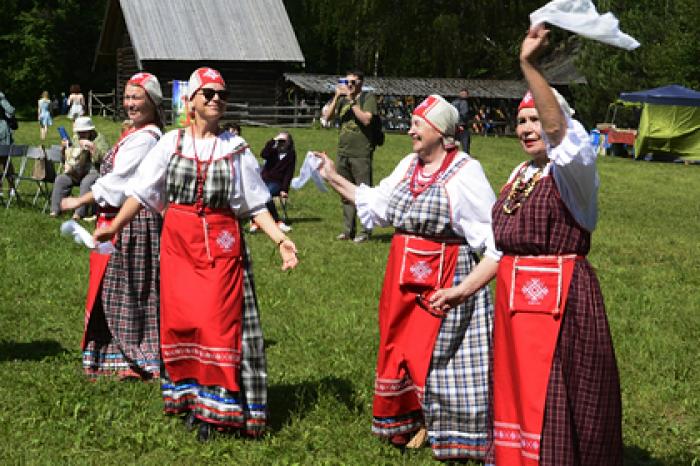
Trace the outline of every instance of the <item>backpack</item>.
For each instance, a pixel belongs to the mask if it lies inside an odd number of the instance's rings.
[[[369,126],[370,134],[369,136],[370,142],[373,147],[382,146],[385,141],[385,135],[383,131],[383,125],[381,117],[378,115],[373,115]],[[362,92],[359,99],[360,107],[363,107],[366,94],[365,92]]]

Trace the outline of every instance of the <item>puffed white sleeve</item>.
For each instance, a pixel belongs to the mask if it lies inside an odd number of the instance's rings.
[[[597,194],[599,186],[599,179],[596,166],[597,154],[590,142],[588,133],[581,123],[566,116],[567,124],[566,135],[560,144],[554,147],[547,143],[547,154],[552,163],[552,172],[562,199],[574,218],[581,226],[590,231],[594,231],[597,221]]]
[[[268,189],[260,175],[260,166],[251,150],[247,147],[244,151],[234,156],[234,169],[237,174],[234,174],[232,194],[230,201],[230,206],[238,218],[252,217],[266,210],[265,204],[269,201],[271,197]]]
[[[492,188],[485,174],[481,165],[478,161],[472,159],[465,163],[446,185],[446,189],[449,197],[452,214],[453,227],[456,233],[464,237],[472,248],[497,261],[502,257],[502,253],[496,248],[492,227],[492,209],[496,199]]]
[[[150,151],[146,156],[133,177],[128,181],[125,195],[134,197],[143,205],[154,211],[160,212],[164,209],[167,198],[166,187],[168,163],[175,147],[176,132],[170,132],[164,136],[160,140]]]
[[[406,173],[415,154],[410,154],[402,159],[390,175],[380,181],[377,186],[373,187],[362,184],[356,187],[355,194],[355,202],[357,210],[357,214],[360,221],[365,228],[370,229],[376,226],[389,226],[387,218],[387,210],[391,193],[398,183],[402,180]]]
[[[113,170],[109,173],[97,179],[91,188],[92,193],[97,204],[104,207],[108,205],[116,207],[121,206],[126,199],[125,189],[129,180],[135,173],[149,151],[155,146],[158,141],[154,135],[147,131],[140,131],[128,137],[119,148],[115,158]]]

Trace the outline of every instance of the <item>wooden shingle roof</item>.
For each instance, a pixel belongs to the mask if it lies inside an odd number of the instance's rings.
[[[106,55],[120,45],[121,37],[115,37],[125,24],[139,63],[148,60],[229,61],[256,61],[303,62],[304,58],[282,0],[110,0],[96,56]]]
[[[468,88],[471,97],[487,98],[521,99],[527,89],[525,81],[511,80],[496,80],[433,78],[386,78],[365,77],[364,86],[373,90],[376,94],[402,96],[424,96],[432,94],[437,94],[447,97],[456,96],[462,88]],[[333,92],[339,76],[335,75],[296,73],[285,73],[285,79],[291,82],[303,90],[325,94]]]

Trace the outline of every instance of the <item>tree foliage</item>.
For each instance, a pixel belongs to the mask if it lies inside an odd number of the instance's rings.
[[[86,89],[96,84],[104,90],[104,76],[95,75],[90,71],[105,7],[105,0],[0,0],[0,7],[4,20],[0,35],[0,87],[17,107],[33,105],[42,91],[47,90],[54,94],[67,91],[70,83],[77,83]]]
[[[587,77],[588,85],[574,86],[573,90],[577,103],[577,109],[590,124],[603,121],[608,105],[617,99],[620,92],[640,90],[672,84],[678,84],[700,90],[700,3],[696,0],[618,1],[600,1],[599,9],[603,11],[611,10],[616,13],[624,30],[636,38],[642,45],[631,53],[591,41],[584,41],[577,63],[578,69]]]

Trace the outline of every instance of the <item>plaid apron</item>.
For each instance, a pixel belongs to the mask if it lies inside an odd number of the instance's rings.
[[[498,368],[505,364],[514,364],[513,359],[496,353],[494,363],[494,410],[496,462],[506,464],[575,465],[622,465],[621,407],[619,377],[602,295],[593,268],[585,258],[581,257],[574,264],[561,321],[546,334],[549,325],[532,325],[531,321],[547,318],[544,314],[511,311],[499,284],[494,335],[496,348],[525,338],[532,354],[551,353],[551,363],[540,391],[523,400],[523,394],[509,394],[510,375]],[[555,256],[570,255],[585,256],[590,248],[590,233],[578,225],[561,199],[553,177],[544,175],[519,209],[510,215],[504,213],[503,204],[508,195],[510,184],[505,187],[493,208],[493,224],[497,247],[506,254],[511,262],[521,256]],[[540,432],[526,432],[529,421],[511,413],[526,413],[538,404],[541,422]],[[545,347],[547,341],[551,342],[551,348]]]
[[[195,297],[199,291],[188,286],[186,291],[168,289],[166,284],[178,279],[178,269],[164,266],[162,270],[163,296],[162,329],[165,367],[161,378],[165,412],[175,414],[193,411],[197,418],[224,427],[242,428],[249,435],[260,435],[265,431],[267,420],[267,374],[262,332],[258,315],[250,257],[242,235],[239,221],[233,217],[229,204],[232,178],[236,176],[232,158],[247,146],[236,148],[234,152],[210,163],[204,186],[198,191],[196,160],[182,154],[182,131],[180,131],[175,149],[168,166],[167,189],[170,206],[167,213],[163,235],[163,261],[193,261],[195,252],[185,248],[164,247],[174,236],[168,221],[181,210],[191,214],[177,221],[194,222],[194,228],[202,228],[202,216],[198,215],[196,207],[199,195],[205,208],[203,217],[215,222],[222,218],[230,235],[219,234],[209,242],[212,248],[232,248],[237,241],[240,255],[236,261],[213,260],[210,266],[212,271],[225,274],[215,279],[214,288],[230,286],[221,277],[228,277],[232,283],[236,275],[240,276],[240,287],[236,293],[214,293],[233,302],[224,305],[231,310],[212,326],[199,320],[195,314],[190,315],[192,331],[206,334],[212,339],[228,338],[220,332],[232,332],[229,344],[203,348],[178,337],[173,325],[183,326],[183,316],[173,322],[167,296],[190,292]],[[196,361],[211,356],[213,364],[200,364]],[[183,348],[195,348],[189,353],[182,353]],[[227,365],[220,364],[221,358],[227,358]],[[177,361],[188,361],[184,367]],[[236,320],[225,324],[230,319]]]
[[[143,210],[113,239],[117,250],[109,256],[90,252],[90,283],[87,296],[85,326],[82,346],[84,372],[91,376],[112,375],[150,379],[160,375],[159,301],[159,255],[162,220],[160,215]],[[112,171],[119,148],[124,144],[128,144],[128,139],[122,138],[107,154],[101,166],[101,177]],[[98,208],[98,227],[107,226],[119,210],[115,207]],[[142,129],[158,140],[160,135],[149,128]]]
[[[378,379],[375,383],[375,400],[394,397],[413,398],[410,403],[405,403],[389,415],[378,416],[375,408],[372,432],[380,436],[387,437],[414,431],[423,426],[427,428],[430,442],[435,458],[443,460],[450,459],[483,458],[490,445],[489,408],[489,357],[493,310],[488,288],[484,287],[462,304],[450,310],[440,323],[432,344],[430,361],[422,390],[414,384],[408,369],[408,377],[398,381],[393,391],[385,390],[387,381]],[[415,197],[410,189],[410,178],[417,165],[417,158],[412,163],[405,176],[392,193],[387,214],[389,220],[395,228],[403,233],[427,237],[450,238],[459,241],[457,259],[453,277],[448,285],[459,284],[477,264],[476,256],[469,245],[452,231],[449,201],[444,185],[469,159],[458,159],[427,189]],[[425,311],[416,306],[413,311],[403,314],[404,319],[425,319]],[[392,337],[380,328],[380,342],[379,359],[383,359],[383,342]],[[389,260],[386,276],[397,276],[396,271],[389,270],[397,262]],[[385,280],[385,288],[392,285]],[[384,306],[380,302],[380,314]]]

